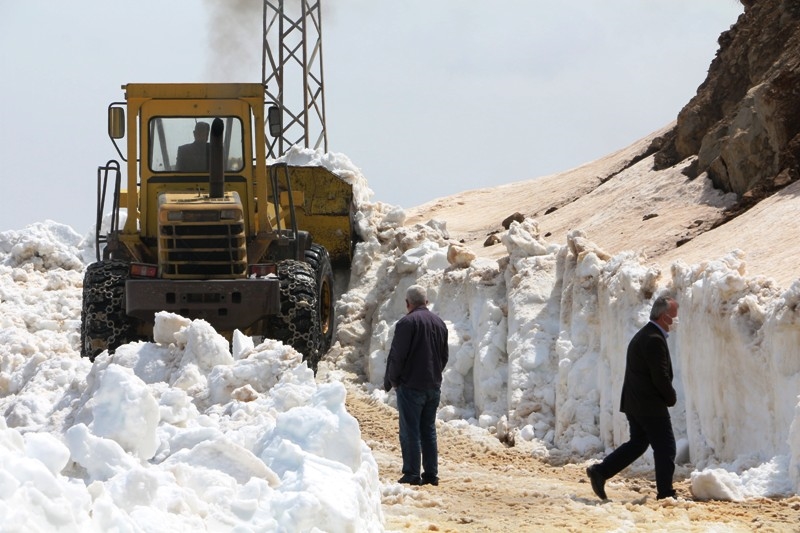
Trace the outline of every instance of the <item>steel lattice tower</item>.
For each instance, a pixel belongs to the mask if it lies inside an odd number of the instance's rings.
[[[267,155],[274,158],[283,155],[292,145],[300,145],[306,148],[322,149],[327,152],[322,52],[321,0],[265,0],[263,15],[263,48],[262,75],[267,101],[276,106],[282,120],[280,134],[276,136],[267,135]]]

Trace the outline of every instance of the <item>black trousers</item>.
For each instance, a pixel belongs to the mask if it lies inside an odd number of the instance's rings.
[[[652,446],[653,450],[658,498],[674,496],[675,492],[672,484],[675,467],[676,445],[670,417],[650,417],[626,415],[628,419],[630,428],[630,439],[605,458],[600,464],[596,465],[595,470],[607,479],[612,477],[628,466],[638,458],[646,451],[648,446]]]

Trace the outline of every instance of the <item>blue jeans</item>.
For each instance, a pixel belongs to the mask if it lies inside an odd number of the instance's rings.
[[[421,465],[426,479],[434,479],[438,477],[438,460],[437,437],[435,424],[436,416],[440,400],[440,389],[417,390],[401,386],[396,389],[399,420],[399,435],[402,453],[403,467],[402,474],[420,478]],[[420,460],[422,456],[422,466]]]

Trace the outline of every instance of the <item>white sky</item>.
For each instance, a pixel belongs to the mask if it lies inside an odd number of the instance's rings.
[[[329,0],[324,3],[323,38],[329,151],[345,153],[364,173],[377,200],[409,208],[463,190],[522,180],[565,170],[617,150],[670,122],[697,90],[716,51],[718,35],[732,24],[743,9],[737,0],[588,0],[557,2],[452,0],[391,2],[367,0]],[[221,13],[215,12],[216,25],[209,25],[211,0],[142,0],[135,2],[30,0],[0,3],[0,68],[4,80],[0,87],[0,167],[5,178],[0,203],[0,230],[17,229],[48,218],[68,224],[83,234],[94,222],[97,166],[117,155],[106,135],[106,107],[122,97],[121,85],[129,82],[212,81],[256,81],[260,79],[260,20],[239,26],[238,32],[219,32]],[[239,53],[210,54],[211,42],[238,45]],[[257,13],[262,2],[249,0]]]

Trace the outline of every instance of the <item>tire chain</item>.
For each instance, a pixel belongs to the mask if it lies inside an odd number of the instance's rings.
[[[127,278],[128,264],[120,261],[106,261],[88,265],[84,278],[81,335],[81,355],[93,361],[96,355],[107,349],[111,350],[134,339],[132,332],[132,320],[125,314],[124,287]]]
[[[268,336],[276,338],[293,347],[301,353],[312,369],[316,369],[316,364],[319,358],[319,330],[317,310],[316,283],[313,270],[308,264],[296,261],[288,260],[278,263],[278,275],[280,279],[281,313],[271,320]]]

